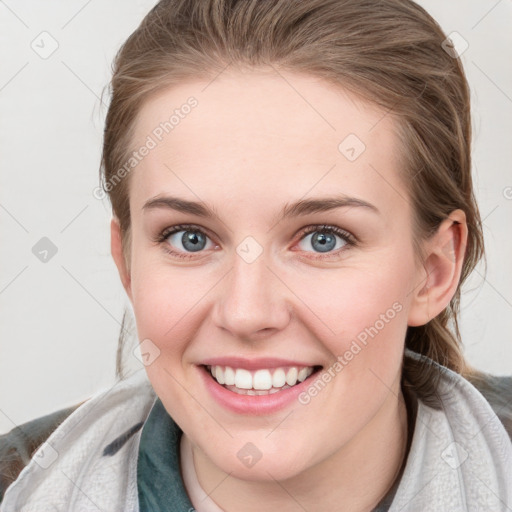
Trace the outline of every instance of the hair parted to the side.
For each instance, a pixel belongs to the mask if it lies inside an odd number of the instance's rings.
[[[143,103],[157,92],[188,80],[212,79],[229,66],[237,68],[272,68],[311,75],[338,85],[376,104],[397,119],[401,145],[401,171],[415,215],[415,246],[435,232],[440,223],[454,210],[460,208],[465,212],[468,225],[468,239],[460,283],[448,307],[424,326],[409,327],[406,336],[406,346],[469,378],[477,373],[464,360],[457,319],[462,284],[484,254],[481,221],[473,190],[471,171],[471,128],[469,88],[460,60],[449,55],[441,45],[447,36],[425,10],[410,0],[310,0],[161,0],[148,14],[119,50],[114,62],[100,173],[103,187],[129,159],[134,123]],[[114,187],[105,187],[123,234],[123,252],[129,269],[131,240],[129,198],[130,178],[130,173]],[[404,381],[426,399],[435,395],[434,371],[429,366],[404,360]],[[118,349],[122,352],[124,320]],[[121,360],[118,356],[118,374],[122,375]]]

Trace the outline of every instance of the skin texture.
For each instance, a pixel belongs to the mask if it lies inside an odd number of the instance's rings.
[[[137,120],[132,148],[139,148],[158,125],[192,95],[199,104],[147,154],[129,176],[132,237],[128,266],[122,257],[120,231],[115,217],[112,221],[112,253],[136,317],[139,340],[149,339],[160,355],[145,368],[157,395],[191,442],[199,483],[223,510],[335,510],[370,510],[389,489],[401,464],[407,435],[406,411],[399,385],[406,326],[424,324],[447,306],[458,284],[467,233],[464,212],[456,210],[424,244],[427,258],[422,266],[415,257],[412,239],[412,212],[405,186],[399,179],[399,145],[394,117],[338,87],[306,75],[251,70],[224,73],[211,82],[187,82],[154,96],[144,105]],[[206,390],[197,365],[209,357],[229,356],[286,358],[327,369],[350,348],[352,341],[394,306],[399,310],[306,406],[296,401],[275,413],[260,416],[234,413],[215,402]],[[284,206],[295,201],[342,194],[364,200],[379,209],[353,206],[278,220]],[[216,213],[211,219],[163,208],[143,211],[145,201],[166,194],[209,205]],[[165,228],[184,223],[192,223],[209,237],[203,251],[189,252],[181,243],[182,232],[160,243],[153,241]],[[339,227],[355,236],[355,246],[337,237],[336,248],[322,254],[303,228],[325,224]],[[355,134],[367,148],[352,162],[337,147],[350,134]],[[237,253],[237,247],[250,235],[264,251],[250,264]],[[236,454],[249,442],[255,445],[263,457],[252,467],[246,467]],[[185,259],[166,253],[165,248],[190,257]]]

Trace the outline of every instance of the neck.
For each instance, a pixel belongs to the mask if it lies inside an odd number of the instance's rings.
[[[378,412],[366,426],[345,446],[320,463],[293,477],[282,481],[248,481],[229,476],[213,464],[197,446],[193,445],[194,464],[200,485],[225,512],[230,512],[243,509],[247,512],[278,509],[284,512],[292,512],[306,510],[339,510],[341,502],[344,510],[354,512],[367,512],[372,510],[388,492],[400,471],[406,453],[407,435],[407,411],[399,383],[397,389],[389,393],[388,398]]]

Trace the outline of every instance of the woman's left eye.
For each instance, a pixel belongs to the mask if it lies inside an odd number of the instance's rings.
[[[350,233],[335,226],[324,225],[322,226],[312,226],[306,229],[303,238],[302,237],[299,244],[305,244],[300,248],[308,253],[308,247],[313,247],[314,252],[325,253],[329,256],[336,254],[345,247],[355,244],[355,239]]]

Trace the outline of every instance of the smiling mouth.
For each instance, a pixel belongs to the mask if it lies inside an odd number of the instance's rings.
[[[207,371],[216,382],[228,390],[241,395],[259,396],[273,394],[293,387],[303,382],[321,369],[321,366],[299,367],[295,366],[274,368],[270,369],[261,369],[254,371],[241,368],[233,368],[228,366],[212,365],[205,366]]]

